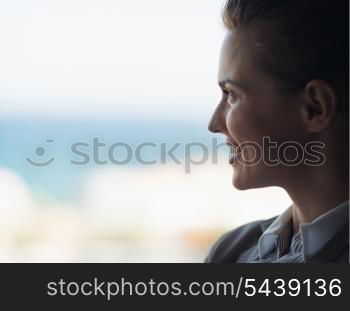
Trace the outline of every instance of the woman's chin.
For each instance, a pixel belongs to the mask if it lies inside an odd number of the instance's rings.
[[[246,190],[251,188],[253,187],[249,186],[249,182],[248,184],[247,181],[242,180],[242,178],[238,178],[234,176],[233,175],[232,182],[233,186],[238,190]]]
[[[255,170],[238,168],[235,167],[233,171],[232,183],[234,187],[238,190],[244,190],[260,188],[268,187],[273,186],[277,186],[280,185],[276,182],[272,182],[271,176],[267,174],[265,170]]]
[[[253,176],[253,174],[247,174],[249,173],[245,170],[242,171],[240,168],[234,168],[233,174],[232,181],[233,186],[238,190],[245,190],[262,187],[257,184],[257,182],[259,178]]]

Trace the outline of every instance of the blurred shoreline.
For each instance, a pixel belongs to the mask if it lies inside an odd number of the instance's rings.
[[[202,262],[212,244],[222,233],[246,222],[258,219],[271,217],[283,211],[289,204],[289,197],[279,188],[269,188],[245,191],[237,191],[230,185],[232,169],[228,164],[208,165],[196,166],[192,173],[186,175],[178,165],[171,165],[143,168],[105,168],[92,171],[81,186],[81,190],[75,203],[65,203],[52,200],[42,201],[35,198],[24,181],[15,172],[8,169],[0,169],[1,196],[2,200],[0,227],[0,261],[5,262],[183,262]]]

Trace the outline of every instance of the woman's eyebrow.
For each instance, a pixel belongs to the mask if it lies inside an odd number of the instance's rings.
[[[220,87],[224,88],[226,84],[230,84],[235,86],[243,90],[245,90],[245,89],[244,85],[240,82],[228,79],[224,80],[218,82],[220,83],[218,83]]]

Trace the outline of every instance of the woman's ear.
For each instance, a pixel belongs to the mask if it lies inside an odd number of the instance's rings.
[[[302,106],[302,115],[305,126],[308,132],[312,133],[316,133],[320,132],[326,128],[330,124],[334,117],[336,112],[336,105],[337,100],[336,95],[333,89],[327,82],[320,80],[312,80],[305,86],[304,93],[304,100]]]

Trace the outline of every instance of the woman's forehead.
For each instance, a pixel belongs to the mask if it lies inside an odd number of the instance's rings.
[[[253,69],[251,65],[253,61],[250,59],[252,55],[249,51],[246,44],[243,43],[244,40],[240,38],[240,35],[236,32],[233,33],[228,33],[225,38],[222,44],[220,56],[219,69],[218,77],[219,81],[230,79],[234,79],[243,78],[251,73]]]

